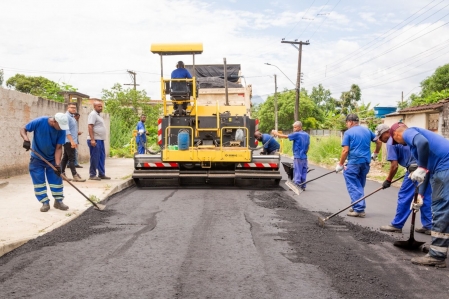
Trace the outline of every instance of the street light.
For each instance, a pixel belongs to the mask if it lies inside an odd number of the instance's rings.
[[[296,87],[295,83],[293,83],[293,81],[281,70],[278,66],[268,63],[264,63],[267,65],[273,66],[279,69],[279,70],[292,84]]]

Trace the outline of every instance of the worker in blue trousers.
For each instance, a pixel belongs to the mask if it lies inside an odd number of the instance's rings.
[[[280,144],[278,143],[274,137],[268,134],[263,134],[259,131],[254,132],[254,137],[263,144],[263,149],[261,153],[261,154],[266,155],[273,155],[279,152],[280,148]]]
[[[287,138],[293,142],[293,146],[294,164],[294,171],[293,180],[295,184],[299,185],[306,182],[308,163],[307,154],[309,149],[310,143],[310,135],[302,130],[302,124],[300,121],[296,121],[293,125],[293,133],[286,135],[273,130],[274,136],[281,138]],[[301,188],[304,192],[306,189],[306,184],[302,184]]]
[[[402,228],[407,220],[412,211],[411,206],[414,197],[415,185],[409,177],[410,173],[417,168],[417,162],[410,153],[410,149],[408,146],[400,144],[392,144],[393,140],[389,134],[390,127],[385,124],[381,124],[376,127],[375,132],[376,136],[375,140],[379,140],[386,144],[387,154],[387,159],[391,164],[388,176],[382,185],[384,189],[389,188],[396,173],[399,165],[407,169],[403,182],[398,193],[396,214],[391,224],[379,227],[381,231],[402,233]],[[423,205],[421,208],[421,218],[422,228],[415,228],[416,232],[430,235],[432,223],[431,206],[431,186],[429,184],[425,191]]]
[[[413,156],[418,161],[418,167],[410,176],[411,180],[420,184],[417,203],[413,203],[413,207],[416,211],[423,205],[425,193],[427,186],[429,176],[432,189],[431,206],[432,216],[431,243],[429,253],[424,256],[412,258],[411,262],[420,265],[440,267],[446,267],[447,252],[449,245],[449,141],[442,136],[425,129],[414,127],[409,128],[402,123],[394,123],[390,129],[390,134],[393,139],[393,144],[400,143],[398,144],[408,145]]]
[[[93,108],[94,108],[88,117],[88,129],[87,144],[89,148],[90,154],[89,180],[94,180],[99,181],[112,179],[105,175],[105,164],[106,156],[105,145],[104,141],[106,140],[107,134],[107,130],[103,119],[100,114],[103,110],[103,102],[98,100],[93,103]]]
[[[138,147],[138,154],[145,154],[146,150],[147,135],[149,135],[149,134],[146,130],[145,126],[146,116],[142,114],[140,118],[140,120],[137,124],[136,128],[137,132],[136,139],[136,143]]]
[[[69,128],[67,115],[63,113],[56,113],[54,117],[40,117],[33,120],[20,129],[20,134],[24,141],[23,146],[27,151],[31,149],[35,151],[56,168],[56,171],[50,167],[36,154],[32,151],[29,166],[29,171],[33,182],[36,199],[43,205],[40,209],[41,212],[46,212],[50,209],[49,200],[47,193],[47,181],[53,196],[55,200],[54,204],[54,208],[66,211],[69,207],[63,203],[63,182],[61,176],[61,167],[62,147],[66,139],[66,132]],[[29,132],[33,132],[33,138],[32,145],[27,134]]]
[[[351,204],[364,196],[364,190],[367,175],[370,169],[370,164],[371,160],[376,160],[381,147],[381,141],[375,141],[375,136],[373,132],[367,128],[359,125],[359,117],[355,114],[348,114],[346,118],[346,127],[349,129],[345,131],[342,143],[342,152],[338,163],[335,170],[337,174],[344,169],[343,175],[345,179],[347,190],[351,199]],[[354,205],[346,215],[353,217],[365,217],[366,215],[365,210],[366,204],[364,200]],[[376,148],[373,154],[371,154],[370,146],[371,142],[376,142]],[[347,158],[347,164],[345,167],[344,165]]]

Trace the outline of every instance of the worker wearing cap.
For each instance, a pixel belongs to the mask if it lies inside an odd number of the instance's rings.
[[[146,147],[145,146],[147,141],[146,136],[150,134],[146,131],[145,125],[146,117],[146,116],[142,114],[138,123],[136,127],[137,132],[136,139],[136,143],[138,147],[138,154],[145,154]]]
[[[425,129],[414,127],[409,128],[402,123],[395,123],[390,130],[390,134],[393,139],[393,144],[400,143],[398,144],[408,145],[413,156],[418,161],[418,167],[410,176],[411,180],[420,183],[418,199],[417,203],[413,205],[415,209],[419,209],[423,204],[426,189],[428,182],[427,178],[430,176],[430,182],[432,189],[431,207],[432,213],[431,246],[428,254],[422,257],[414,258],[411,260],[414,264],[439,267],[446,267],[447,252],[449,245],[449,140],[437,134]]]
[[[351,199],[351,203],[356,201],[364,196],[364,190],[367,175],[370,169],[370,161],[377,159],[378,153],[381,147],[381,141],[375,141],[375,136],[373,132],[367,128],[363,127],[359,125],[359,117],[355,114],[349,114],[346,118],[346,126],[348,129],[344,134],[342,145],[342,151],[339,163],[337,165],[335,171],[337,173],[345,169],[343,174],[345,179],[347,190]],[[353,206],[353,207],[347,214],[348,216],[355,217],[365,217],[366,213],[365,212],[366,204],[364,200]],[[370,144],[372,141],[377,143],[376,146],[376,150],[371,155]],[[347,158],[347,166],[343,166]]]
[[[49,162],[55,166],[56,172],[51,168],[32,151],[29,167],[29,171],[34,185],[35,195],[39,202],[42,203],[41,212],[46,212],[50,209],[49,200],[47,193],[47,187],[46,178],[55,201],[54,208],[66,211],[69,207],[63,203],[63,184],[61,176],[61,167],[62,147],[65,142],[66,136],[66,132],[69,128],[67,115],[63,113],[58,113],[53,117],[40,117],[33,120],[20,129],[20,134],[24,141],[23,146],[27,151],[31,148]],[[33,141],[31,146],[30,140],[27,134],[29,132],[33,132]]]
[[[404,179],[398,193],[396,214],[391,224],[379,227],[381,231],[394,232],[401,233],[404,225],[412,210],[410,209],[414,196],[415,186],[409,176],[410,172],[417,168],[417,160],[410,154],[410,149],[407,145],[397,144],[392,144],[393,140],[390,135],[390,127],[385,124],[381,124],[376,127],[375,132],[376,136],[375,140],[379,140],[384,143],[386,143],[387,155],[387,159],[391,164],[388,176],[382,185],[384,189],[389,188],[392,180],[396,174],[399,165],[407,169]],[[424,193],[424,202],[421,208],[421,222],[424,227],[415,229],[416,232],[428,234],[430,235],[432,223],[431,206],[431,188],[429,184]]]
[[[307,133],[302,130],[302,124],[300,121],[296,121],[293,125],[293,130],[294,132],[288,135],[278,133],[277,131],[273,131],[274,136],[281,138],[287,138],[293,142],[294,168],[294,173],[293,180],[295,184],[299,185],[306,182],[307,172],[308,166],[307,153],[309,149],[310,141],[310,137]],[[304,192],[306,188],[306,183],[300,186]]]

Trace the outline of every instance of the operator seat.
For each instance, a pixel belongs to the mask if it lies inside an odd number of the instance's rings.
[[[171,81],[170,93],[171,99],[173,102],[173,106],[175,115],[186,115],[186,111],[187,107],[190,103],[191,89],[191,85],[187,82],[177,81],[173,81],[172,83]],[[177,102],[182,102],[182,104],[178,104]]]

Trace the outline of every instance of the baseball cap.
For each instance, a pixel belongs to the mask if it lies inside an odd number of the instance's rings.
[[[390,130],[390,127],[388,125],[384,124],[380,124],[376,127],[375,132],[376,138],[375,136],[374,141],[377,141],[383,133],[384,133]]]
[[[400,122],[393,124],[390,129],[390,135],[392,139],[392,144],[398,144],[394,139],[394,137],[393,139],[394,133],[399,127],[404,126],[405,126],[405,124],[401,122]]]
[[[56,113],[54,118],[58,123],[61,130],[68,130],[69,128],[68,122],[68,118],[66,114],[64,113]]]
[[[346,121],[359,121],[359,117],[355,114],[348,114],[346,118]]]

